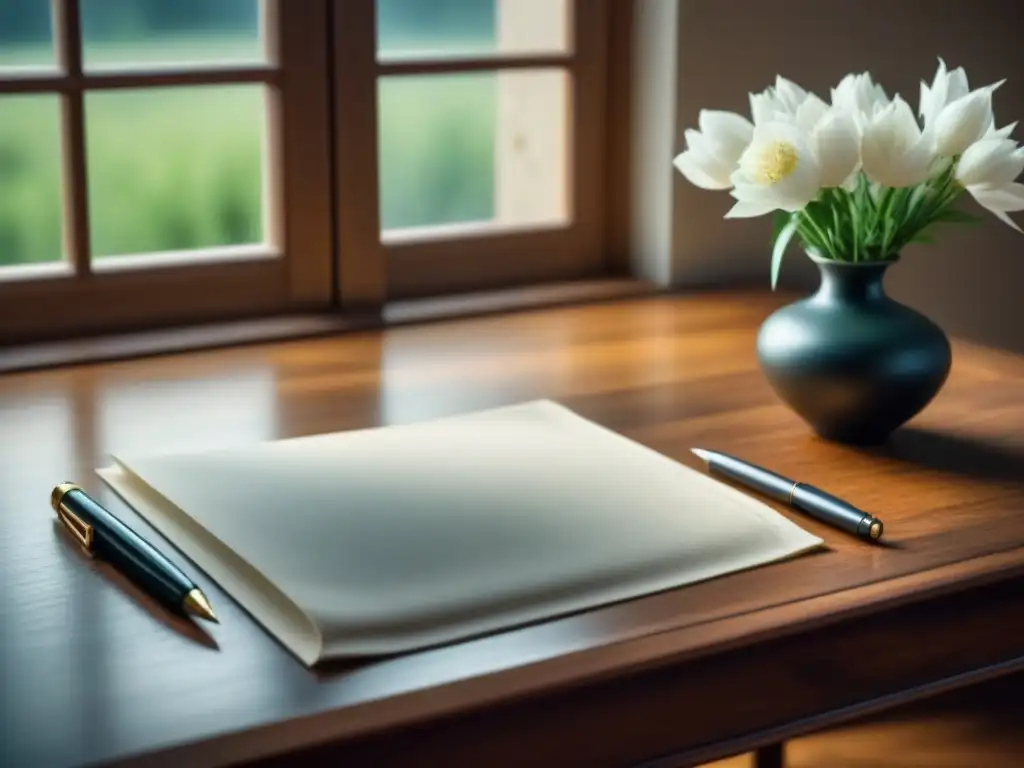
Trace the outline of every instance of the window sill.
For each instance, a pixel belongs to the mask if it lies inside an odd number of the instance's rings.
[[[512,312],[559,305],[605,301],[654,294],[658,289],[646,283],[630,279],[577,280],[576,281],[435,298],[396,301],[385,305],[382,316],[292,315],[52,342],[0,349],[0,374],[64,366],[97,363],[200,350],[338,334],[346,332],[452,319],[471,316]]]

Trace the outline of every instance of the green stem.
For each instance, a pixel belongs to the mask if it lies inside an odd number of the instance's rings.
[[[856,241],[855,220],[851,218],[849,205],[850,195],[844,190],[836,188],[828,190],[828,202],[832,216],[835,239],[841,255],[844,259],[856,261]]]
[[[797,230],[797,234],[805,247],[818,251],[824,255],[826,248],[825,244],[821,243],[818,238],[804,223],[802,219],[798,219]]]
[[[856,262],[860,261],[860,223],[858,211],[854,195],[846,195],[851,220],[852,238],[853,244],[852,253],[853,261]]]
[[[801,212],[800,217],[800,221],[808,224],[820,242],[821,248],[828,252],[822,254],[834,258],[833,248],[831,247],[830,240],[827,235],[817,224],[812,217]]]

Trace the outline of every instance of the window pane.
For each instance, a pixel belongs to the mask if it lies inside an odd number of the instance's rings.
[[[83,38],[83,57],[86,70],[121,68],[137,65],[147,68],[201,64],[249,63],[263,59],[260,25],[262,3],[257,0],[80,0]]]
[[[95,92],[86,95],[87,160],[93,257],[184,250],[262,242],[262,167],[265,112],[263,85],[236,86],[200,86]]]
[[[0,266],[6,266],[59,261],[62,256],[61,151],[58,97],[49,94],[0,97]]]
[[[50,10],[50,3],[45,0],[0,0],[0,77],[13,74],[12,70],[50,68],[54,65]]]
[[[516,54],[566,51],[569,46],[569,0],[377,0],[378,56],[383,59],[474,54]]]
[[[381,217],[383,230],[481,221],[499,225],[528,225],[564,223],[568,216],[569,121],[570,117],[568,74],[560,69],[527,69],[498,72],[383,77],[379,80],[381,196]]]

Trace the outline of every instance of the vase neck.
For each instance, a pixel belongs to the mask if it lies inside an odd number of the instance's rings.
[[[868,264],[848,264],[844,263],[816,261],[821,277],[821,281],[817,296],[826,299],[838,299],[849,302],[872,301],[885,298],[883,283],[885,273],[890,263]]]

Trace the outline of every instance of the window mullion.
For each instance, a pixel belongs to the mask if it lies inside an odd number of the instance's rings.
[[[268,217],[270,239],[282,243],[288,259],[290,300],[301,306],[326,306],[334,300],[334,257],[332,242],[330,92],[328,33],[328,0],[306,0],[302,3],[266,0],[262,20],[268,59],[272,66],[281,68],[280,84],[273,84],[267,89],[269,130],[266,162],[268,186],[266,199],[279,214]]]
[[[52,0],[52,12],[58,61],[70,85],[61,94],[64,225],[65,253],[77,276],[88,276],[91,272],[91,250],[84,117],[84,93],[81,85],[83,77],[80,12],[78,0]]]
[[[375,0],[331,0],[334,74],[333,111],[335,146],[335,219],[338,268],[337,286],[342,308],[355,311],[378,311],[386,298],[386,277],[380,229],[378,155],[377,48]]]
[[[596,267],[602,266],[605,259],[605,223],[604,192],[606,188],[607,54],[609,31],[609,0],[574,0],[572,11],[573,35],[577,66],[575,72],[573,98],[573,176],[572,187],[574,219],[579,235],[578,245],[582,250],[582,258]]]

